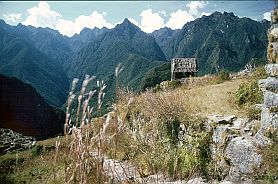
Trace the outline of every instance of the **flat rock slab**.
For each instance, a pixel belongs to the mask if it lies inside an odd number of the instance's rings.
[[[240,118],[236,119],[233,123],[233,127],[238,128],[236,129],[240,129],[245,126],[245,125],[248,121],[248,119],[246,118]]]
[[[243,174],[248,174],[253,173],[253,168],[258,167],[261,161],[261,157],[262,156],[257,153],[257,149],[254,141],[248,138],[240,137],[236,137],[231,140],[228,144],[226,150],[226,155],[227,157],[230,161],[232,167],[236,170]]]
[[[233,120],[237,119],[236,118],[236,116],[234,115],[225,116],[221,115],[209,115],[207,116],[208,120],[209,123],[213,123],[213,122],[217,124],[232,124]]]

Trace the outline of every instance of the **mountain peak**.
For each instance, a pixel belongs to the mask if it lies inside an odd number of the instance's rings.
[[[141,32],[141,29],[134,24],[130,22],[131,21],[127,19],[129,18],[125,18],[123,22],[122,23],[117,25],[115,28],[115,30],[120,30],[122,32],[126,32],[126,31],[132,34],[135,34],[135,32]]]
[[[211,16],[215,17],[219,17],[223,15],[221,14],[223,13],[216,11],[212,13]]]
[[[132,24],[128,18],[125,18],[123,22],[123,24]]]

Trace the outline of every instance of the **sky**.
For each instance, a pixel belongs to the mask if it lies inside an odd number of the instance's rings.
[[[62,1],[58,2],[36,1],[28,1],[24,2],[20,1],[3,2],[0,2],[0,19],[11,25],[16,25],[21,22],[24,25],[31,25],[37,27],[48,27],[57,30],[63,35],[72,36],[79,33],[84,28],[100,28],[104,27],[111,28],[120,23],[126,18],[139,27],[145,32],[149,33],[164,27],[168,27],[174,29],[181,29],[183,25],[204,15],[207,16],[216,11],[222,12],[233,12],[236,16],[243,17],[248,17],[254,20],[260,21],[264,19],[270,20],[271,11],[274,9],[274,1],[101,1],[74,1],[66,2]]]

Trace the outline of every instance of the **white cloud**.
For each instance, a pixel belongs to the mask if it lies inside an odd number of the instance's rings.
[[[141,29],[146,32],[149,33],[159,29],[163,27],[164,27],[164,20],[160,15],[160,13],[155,13],[151,10],[153,9],[146,9],[148,10],[143,10],[140,15],[142,17],[141,22]]]
[[[5,22],[6,22],[10,24],[14,24],[19,22],[21,18],[22,14],[20,13],[16,14],[18,13],[7,13],[9,14],[5,14],[3,15]]]
[[[73,36],[75,33],[79,33],[80,29],[78,32],[78,30],[75,26],[75,23],[72,21],[61,19],[57,25],[55,27],[61,34],[69,36]]]
[[[38,5],[27,10],[28,15],[29,14],[27,18],[24,22],[21,22],[25,25],[31,25],[37,27],[44,27],[55,28],[55,26],[59,21],[62,16],[58,13],[52,10],[50,10],[50,7],[48,3],[46,2],[39,2]]]
[[[189,22],[190,21],[194,20],[194,19],[193,15],[190,14],[186,11],[184,11],[180,9],[175,12],[172,12],[170,15],[170,17],[167,23],[166,22],[166,27],[168,27],[172,29],[181,29],[185,23]]]
[[[140,27],[140,25],[136,20],[132,18],[128,18],[129,21],[135,25],[139,27]]]
[[[22,23],[25,25],[31,25],[37,27],[47,27],[58,30],[63,35],[71,36],[76,33],[80,33],[81,30],[86,27],[91,29],[96,27],[99,28],[106,27],[111,28],[115,26],[106,20],[107,13],[94,11],[89,15],[81,15],[74,20],[68,20],[63,18],[61,14],[51,9],[50,5],[45,1],[43,2],[39,2],[38,5],[31,8],[27,10],[28,15],[26,19]],[[159,29],[166,26],[174,29],[178,29],[182,28],[184,24],[197,18],[203,15],[209,15],[209,13],[199,11],[208,3],[203,1],[193,1],[186,4],[184,9],[179,9],[173,12],[168,16],[164,10],[155,12],[151,9],[147,9],[142,11],[140,15],[141,19],[138,23],[134,18],[129,18],[130,22],[131,22],[142,29],[142,31],[149,33]],[[6,20],[9,20],[15,22],[20,20],[21,14],[12,14],[6,16]],[[168,21],[165,24],[164,18],[169,17]]]
[[[206,12],[200,13],[200,11],[199,10],[203,8],[206,4],[207,6],[207,2],[201,1],[192,1],[186,4],[186,9],[182,10],[183,9],[178,9],[178,10],[171,13],[168,21],[165,26],[174,29],[180,29],[184,26],[183,25],[190,21],[192,21],[199,17],[203,15],[209,15],[209,13],[204,13]]]
[[[67,20],[63,19],[62,15],[55,11],[51,9],[48,3],[46,2],[39,2],[38,5],[27,10],[28,16],[25,21],[21,22],[25,25],[31,25],[37,27],[47,27],[58,30],[60,33],[65,35],[70,36],[74,35],[76,33],[80,33],[81,30],[86,27],[91,29],[97,27],[99,28],[106,27],[110,28],[114,26],[106,21],[105,16],[108,14],[105,12],[100,13],[96,11],[93,11],[90,15],[86,16],[87,15],[81,15],[74,20],[75,21]]]
[[[205,16],[203,15],[208,16],[212,14],[213,13],[203,12],[202,12],[200,17]]]
[[[194,16],[198,15],[199,13],[199,9],[205,8],[204,7],[207,3],[203,1],[192,1],[185,6],[188,8],[189,8],[189,14],[193,15]]]
[[[263,15],[263,18],[269,21],[271,21],[271,11],[267,12],[266,11]]]
[[[105,18],[106,13],[98,13],[97,11],[93,11],[89,16],[82,15],[77,18],[73,21],[66,20],[62,19],[60,19],[56,26],[56,29],[61,33],[65,35],[70,36],[74,35],[76,33],[80,33],[81,30],[86,27],[91,29],[96,27],[99,28],[105,27],[110,28],[114,27],[113,26],[113,25],[107,22]]]

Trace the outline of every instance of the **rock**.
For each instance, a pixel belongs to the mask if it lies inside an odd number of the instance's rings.
[[[262,133],[263,132],[259,131],[255,134],[255,140],[257,141],[258,145],[262,146],[266,146],[266,145],[270,144],[270,142],[269,138],[265,137]]]
[[[265,67],[266,72],[269,76],[274,77],[278,77],[278,64],[267,64]]]
[[[213,132],[213,134],[212,138],[214,143],[218,145],[225,145],[227,141],[228,137],[228,127],[230,126],[226,125],[221,125],[223,126],[217,126]]]
[[[264,103],[265,107],[269,108],[272,107],[278,107],[278,94],[270,91],[265,91],[264,96]]]
[[[242,129],[246,132],[247,131],[251,131],[252,127],[252,124],[251,123],[247,123],[245,127]]]
[[[236,184],[234,182],[228,181],[223,181],[218,184]]]
[[[230,170],[230,174],[229,176],[234,182],[238,182],[242,180],[242,176],[245,176],[253,173],[253,169],[259,166],[260,163],[262,158],[260,157],[262,156],[257,153],[257,149],[255,146],[255,142],[250,138],[240,137],[236,137],[231,140],[228,144],[226,150],[226,156],[230,161],[231,166]]]
[[[186,184],[206,184],[205,180],[200,177],[199,178],[195,178],[188,181]]]
[[[236,128],[240,129],[240,128],[244,127],[248,120],[247,118],[240,118],[236,119],[233,123],[233,126]]]
[[[263,108],[261,114],[261,127],[262,133],[265,133],[270,127],[277,128],[278,128],[278,114],[276,113],[271,113],[268,108]]]
[[[207,116],[209,124],[213,123],[220,124],[231,124],[233,120],[237,119],[236,118],[236,116],[234,115],[227,116],[219,115],[210,115],[208,116]]]
[[[268,78],[264,80],[264,86],[266,90],[276,93],[278,93],[278,78],[274,77],[268,77]]]

